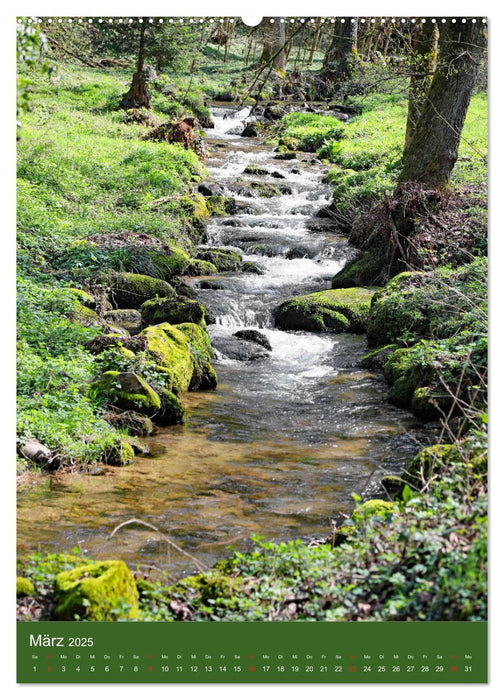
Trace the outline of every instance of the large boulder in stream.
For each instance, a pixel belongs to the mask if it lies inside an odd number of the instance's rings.
[[[253,121],[245,126],[244,130],[241,133],[241,137],[256,137],[260,135],[263,129],[263,125],[257,121]]]
[[[281,188],[280,188],[270,183],[255,181],[244,183],[238,190],[239,196],[249,197],[270,198],[279,196],[283,193],[286,194],[290,194],[290,187],[288,192],[286,188]],[[286,190],[282,193],[282,189]]]
[[[219,272],[235,271],[239,270],[242,262],[242,258],[240,253],[225,248],[213,247],[197,247],[197,253],[198,259],[212,263],[216,267]]]
[[[234,336],[224,336],[213,338],[214,348],[228,359],[243,361],[253,361],[265,359],[269,357],[269,352],[258,343],[240,338]]]
[[[234,333],[233,335],[238,338],[251,342],[256,343],[265,348],[266,350],[271,351],[272,347],[266,335],[255,329],[246,329],[244,330],[240,330]]]
[[[177,395],[190,389],[213,389],[217,384],[217,376],[212,366],[213,352],[208,335],[204,329],[194,323],[186,323],[175,325],[165,323],[150,326],[142,331],[141,336],[147,338],[147,356],[156,362],[158,371],[162,374],[166,389]]]
[[[330,290],[294,297],[287,300],[278,307],[275,313],[275,322],[277,327],[284,330],[297,330],[317,332],[346,332],[361,333],[365,332],[370,309],[371,299],[376,290],[372,288],[357,288]]]

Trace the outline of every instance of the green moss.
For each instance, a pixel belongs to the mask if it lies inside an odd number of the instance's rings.
[[[184,406],[178,397],[170,391],[166,389],[161,389],[159,393],[161,401],[161,407],[155,416],[155,420],[158,425],[172,425],[182,423],[184,422],[185,414],[185,410]]]
[[[78,304],[75,309],[71,312],[70,317],[72,321],[76,322],[85,327],[90,327],[103,325],[99,317],[97,313],[93,310],[82,304]]]
[[[428,385],[436,377],[436,367],[433,362],[429,363],[427,359],[420,362],[418,352],[420,344],[411,348],[401,348],[392,353],[384,366],[385,377],[392,386],[392,399],[398,406],[411,407],[413,398],[416,392],[416,402],[415,407],[419,415],[426,413],[421,408],[420,399],[425,396],[425,392],[416,391]]]
[[[54,614],[56,619],[70,621],[77,618],[95,621],[112,621],[121,616],[121,612],[129,608],[129,617],[134,618],[138,613],[138,593],[132,573],[123,561],[104,561],[78,567],[69,571],[62,572],[56,576],[54,585],[55,607]]]
[[[194,362],[190,351],[188,338],[181,330],[167,323],[147,327],[140,335],[147,337],[147,353],[165,372],[165,381],[167,389],[177,394],[188,390],[194,373]]]
[[[107,277],[107,281],[110,287],[110,293],[113,303],[120,308],[138,308],[146,301],[158,297],[167,297],[176,295],[175,291],[172,286],[163,280],[144,275],[132,273],[116,273]]]
[[[89,308],[94,308],[95,300],[93,296],[87,292],[81,289],[77,288],[69,288],[69,290],[72,294],[78,301],[80,304]]]
[[[35,595],[35,587],[33,583],[26,577],[18,576],[16,579],[16,597],[22,597],[31,596]]]
[[[161,251],[153,249],[148,252],[149,257],[152,265],[156,271],[156,276],[166,281],[170,281],[174,278],[184,274],[189,263],[190,257],[183,249],[170,243],[170,253],[168,254],[165,250]]]
[[[236,212],[236,203],[233,197],[217,195],[210,195],[206,200],[208,209],[211,216],[222,216],[231,215]]]
[[[216,570],[212,570],[195,576],[190,576],[180,581],[170,589],[174,597],[184,597],[190,591],[197,596],[198,600],[203,604],[212,601],[216,601],[222,598],[231,598],[240,588],[241,582],[241,578],[227,576]]]
[[[347,526],[339,527],[334,534],[331,542],[334,547],[338,546],[346,542],[347,540],[355,535],[357,531],[356,526]]]
[[[373,346],[394,342],[400,337],[408,346],[421,339],[436,339],[449,338],[464,330],[486,332],[486,282],[487,268],[486,261],[478,259],[471,263],[453,270],[449,268],[439,268],[431,272],[403,272],[393,278],[373,299],[368,326],[368,342]]]
[[[449,444],[438,444],[427,447],[420,451],[410,463],[405,473],[405,479],[415,487],[419,487],[434,475],[439,474],[441,470],[449,466],[454,462],[462,462],[460,451],[453,445]]]
[[[101,397],[109,403],[118,407],[124,410],[137,410],[148,415],[152,415],[161,408],[161,403],[159,397],[153,389],[140,376],[133,372],[108,371],[103,373],[99,380],[92,383],[90,388],[92,392]]]
[[[246,186],[252,190],[257,197],[264,198],[270,198],[278,196],[282,194],[280,189],[274,185],[269,183],[259,182],[249,182]]]
[[[248,165],[247,165],[243,172],[246,174],[257,175],[268,175],[269,171],[265,168],[251,164],[250,164]]]
[[[212,263],[216,267],[219,272],[234,271],[240,269],[242,258],[240,254],[234,251],[231,251],[225,248],[211,247],[213,248],[197,248],[197,254],[199,259]]]
[[[393,502],[387,501],[380,499],[371,499],[357,506],[352,514],[352,518],[356,517],[358,518],[369,519],[373,517],[377,517],[386,518],[387,515],[395,511],[395,506]]]
[[[144,322],[150,324],[157,324],[165,322],[173,324],[178,324],[187,322],[194,323],[205,327],[205,307],[200,304],[196,301],[187,299],[183,297],[175,298],[164,298],[148,300],[141,306],[141,314]]]
[[[203,260],[196,258],[191,258],[187,268],[185,274],[189,276],[200,276],[213,275],[218,273],[217,267],[212,263],[208,261]]]
[[[102,453],[101,458],[104,463],[114,466],[124,466],[130,464],[134,461],[134,451],[131,445],[126,440],[116,440],[113,444],[107,447]]]
[[[214,354],[209,337],[206,331],[198,325],[191,323],[184,323],[176,326],[187,338],[193,364],[193,373],[189,389],[198,389],[202,390],[215,388],[217,385],[217,375],[211,363]]]
[[[355,260],[349,262],[333,277],[331,285],[333,289],[348,288],[348,287],[374,285],[380,277],[383,271],[383,260],[376,255],[367,252],[362,254]]]
[[[388,344],[374,349],[361,358],[361,364],[365,367],[373,370],[378,369],[382,369],[392,353],[399,348],[396,344]]]
[[[295,297],[287,300],[279,307],[276,313],[276,326],[286,330],[296,330],[342,332],[363,332],[365,328],[367,319],[374,290],[363,288],[352,288],[348,289],[331,290]]]

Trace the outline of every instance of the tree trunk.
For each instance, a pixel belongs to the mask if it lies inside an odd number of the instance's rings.
[[[311,47],[308,61],[311,66],[314,58],[314,55],[318,45],[321,27],[321,18],[317,18],[315,26],[315,32]]]
[[[143,74],[145,47],[145,35],[148,19],[143,17],[143,23],[141,27],[139,51],[137,61],[136,71],[133,77],[131,86],[129,90],[123,97],[119,106],[124,109],[139,108],[145,107],[150,110],[151,106],[150,95],[148,89],[147,83]]]
[[[274,23],[270,21],[272,18],[267,17],[263,19],[264,24],[263,35],[263,48],[260,60],[260,64],[264,65],[272,61],[274,67],[285,72],[286,63],[285,54],[285,22],[281,23],[279,18],[274,18]]]
[[[484,36],[484,26],[480,19],[475,23],[469,22],[462,24],[458,19],[456,23],[449,22],[440,25],[438,65],[416,125],[408,145],[404,152],[404,165],[398,182],[412,181],[424,184],[431,188],[444,188],[449,185],[453,168],[457,159],[461,134],[483,50]]]
[[[351,59],[356,46],[357,28],[357,22],[352,23],[350,18],[346,18],[346,22],[337,24],[329,48],[324,57],[322,73],[324,79],[330,82],[338,82],[348,78],[350,69]]]
[[[412,70],[414,74],[410,80],[408,103],[408,114],[406,127],[405,150],[407,150],[411,142],[412,136],[419,119],[421,111],[425,103],[426,96],[431,85],[436,66],[439,33],[437,23],[428,22],[424,24],[420,23],[416,25],[413,36],[413,53]]]

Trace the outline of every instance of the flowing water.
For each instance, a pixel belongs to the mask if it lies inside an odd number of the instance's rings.
[[[330,201],[330,188],[322,183],[323,168],[309,156],[293,161],[275,160],[273,150],[257,140],[239,136],[248,113],[215,106],[215,130],[208,132],[210,180],[239,201],[239,212],[236,216],[210,219],[207,243],[239,250],[246,261],[254,262],[264,274],[238,272],[188,280],[217,320],[208,329],[217,354],[218,390],[186,394],[187,424],[161,429],[149,440],[157,458],[137,458],[134,464],[120,469],[107,468],[103,475],[71,474],[46,477],[19,494],[18,544],[21,552],[34,550],[67,551],[76,546],[95,558],[120,557],[132,564],[163,569],[176,578],[194,570],[192,561],[169,546],[160,534],[138,524],[125,527],[109,538],[114,527],[135,517],[159,529],[207,567],[227,553],[227,548],[246,549],[254,532],[274,541],[328,535],[330,519],[352,511],[352,492],[378,494],[381,475],[398,472],[416,449],[412,415],[386,403],[387,388],[381,374],[362,370],[357,362],[367,350],[363,336],[284,332],[274,328],[272,310],[289,296],[329,288],[331,278],[344,264],[351,252],[345,239],[317,225],[313,231],[313,215]],[[261,329],[273,348],[266,358],[249,361],[231,359],[235,332],[240,329]],[[287,193],[269,198],[243,197],[243,182],[267,182],[283,188]],[[265,168],[270,174],[259,176],[242,174],[248,164]]]

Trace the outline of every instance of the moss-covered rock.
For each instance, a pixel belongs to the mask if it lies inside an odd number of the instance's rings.
[[[138,593],[132,573],[124,562],[112,560],[87,564],[58,574],[55,579],[54,588],[55,606],[54,613],[55,619],[71,621],[77,619],[86,619],[94,621],[112,621],[122,616],[118,611],[124,611],[124,615],[133,618],[138,614]]]
[[[418,489],[433,476],[438,473],[453,462],[462,462],[461,456],[457,448],[451,444],[437,444],[425,448],[419,452],[409,464],[403,478]]]
[[[454,269],[442,267],[430,272],[403,272],[392,278],[373,300],[368,327],[368,343],[373,346],[394,342],[402,335],[405,343],[412,344],[421,339],[447,339],[464,331],[475,333],[486,334],[487,328],[486,318],[487,298],[486,280],[487,270],[486,262],[476,259],[473,263]]]
[[[212,263],[216,267],[219,272],[235,271],[241,268],[242,258],[240,253],[224,248],[215,247],[207,248],[199,247],[197,251],[198,258]]]
[[[170,591],[175,598],[180,596],[183,600],[189,591],[196,594],[199,603],[203,604],[221,598],[229,598],[239,591],[242,581],[241,577],[237,577],[227,576],[217,569],[213,569],[201,574],[187,577],[181,580],[174,586],[170,588]]]
[[[129,332],[135,334],[139,332],[142,328],[142,314],[136,309],[116,309],[105,312],[104,319],[107,323],[124,328]]]
[[[149,355],[158,364],[158,369],[164,372],[166,388],[176,394],[192,389],[202,389],[215,388],[218,379],[211,364],[213,353],[207,333],[202,327],[191,323],[186,323],[175,326],[168,323],[147,327],[141,334],[147,338]]]
[[[244,196],[250,195],[262,198],[270,198],[282,195],[282,192],[278,187],[270,183],[260,182],[248,182],[239,192]]]
[[[251,164],[248,164],[244,170],[244,174],[259,175],[259,176],[268,175],[269,171],[265,168],[264,167]]]
[[[264,271],[256,264],[250,261],[246,261],[242,263],[241,269],[243,273],[262,275],[264,274]]]
[[[276,326],[285,330],[293,330],[341,332],[364,332],[374,290],[363,288],[350,288],[352,289],[329,290],[296,297],[287,300],[277,309],[275,317]]]
[[[344,526],[338,528],[333,535],[331,542],[332,546],[336,547],[344,543],[351,537],[355,535],[357,531],[357,527],[350,525]]]
[[[205,327],[205,307],[200,304],[196,301],[181,297],[174,298],[164,298],[148,300],[141,306],[141,316],[144,322],[148,324],[157,324],[167,322],[173,324],[178,324],[188,322],[200,325]]]
[[[33,583],[26,577],[18,576],[16,579],[16,597],[24,597],[31,596],[35,595],[35,587]]]
[[[368,519],[375,517],[380,517],[384,519],[386,518],[387,514],[394,512],[395,508],[394,503],[380,499],[371,499],[357,506],[353,512],[352,517]]]
[[[193,360],[189,348],[188,340],[184,333],[169,323],[164,323],[145,328],[140,335],[147,338],[147,355],[157,363],[159,369],[163,370],[166,388],[178,394],[188,390],[193,374]]]
[[[137,309],[146,301],[158,297],[164,297],[177,296],[172,286],[163,280],[140,274],[130,273],[116,273],[111,275],[107,278],[107,282],[110,288],[110,294],[111,300],[116,308]]]
[[[210,214],[205,197],[198,193],[193,193],[195,194],[183,196],[178,199],[178,205],[183,211],[183,216],[192,228],[200,235],[204,233]]]
[[[416,345],[412,348],[400,348],[393,352],[385,363],[383,369],[387,380],[392,386],[392,399],[395,404],[404,407],[411,407],[412,399],[416,389],[426,386],[433,380],[436,375],[436,369],[434,365],[430,365],[417,361]]]
[[[134,461],[134,451],[130,444],[125,440],[117,439],[113,444],[106,447],[101,454],[101,460],[106,464],[113,466],[124,466],[130,464]]]
[[[103,325],[103,321],[99,317],[96,311],[84,305],[79,303],[72,311],[70,315],[71,320],[85,327],[94,327]]]
[[[183,323],[175,327],[182,332],[188,340],[189,348],[193,364],[193,372],[189,388],[191,390],[203,390],[212,389],[217,386],[217,375],[211,363],[214,356],[213,349],[207,332],[199,326],[192,323]]]
[[[159,397],[154,390],[140,376],[133,372],[129,372],[107,371],[96,381],[91,384],[91,391],[106,400],[107,402],[124,410],[136,410],[150,416],[160,409],[161,405]]]
[[[150,261],[150,267],[146,268],[150,273],[151,269],[156,277],[166,281],[170,281],[174,278],[184,274],[190,261],[190,256],[181,248],[170,243],[169,250],[164,249],[160,250],[154,249],[149,250],[146,254]]]
[[[184,422],[185,414],[185,410],[184,406],[178,397],[170,391],[166,389],[159,390],[159,394],[161,401],[161,409],[156,413],[155,418],[156,423],[161,426],[178,424]]]
[[[188,276],[202,276],[213,275],[218,273],[218,269],[214,264],[208,261],[195,258],[191,258],[187,267],[184,274]]]
[[[207,206],[211,216],[223,216],[235,214],[237,209],[235,200],[233,197],[218,195],[212,195],[206,198]]]
[[[369,352],[361,358],[361,363],[365,368],[373,370],[382,369],[392,354],[399,347],[395,344],[389,344],[387,345],[378,347]]]
[[[79,303],[89,308],[94,309],[96,305],[96,300],[91,294],[86,291],[79,288],[70,288],[69,290]]]
[[[151,435],[154,430],[154,425],[151,419],[147,416],[134,411],[126,411],[121,413],[109,412],[103,416],[106,421],[117,428],[127,429],[129,434],[131,435],[143,437],[144,436]]]
[[[367,252],[362,254],[357,258],[349,262],[333,277],[331,285],[333,289],[337,289],[358,286],[373,286],[382,278],[384,261],[378,255]]]

